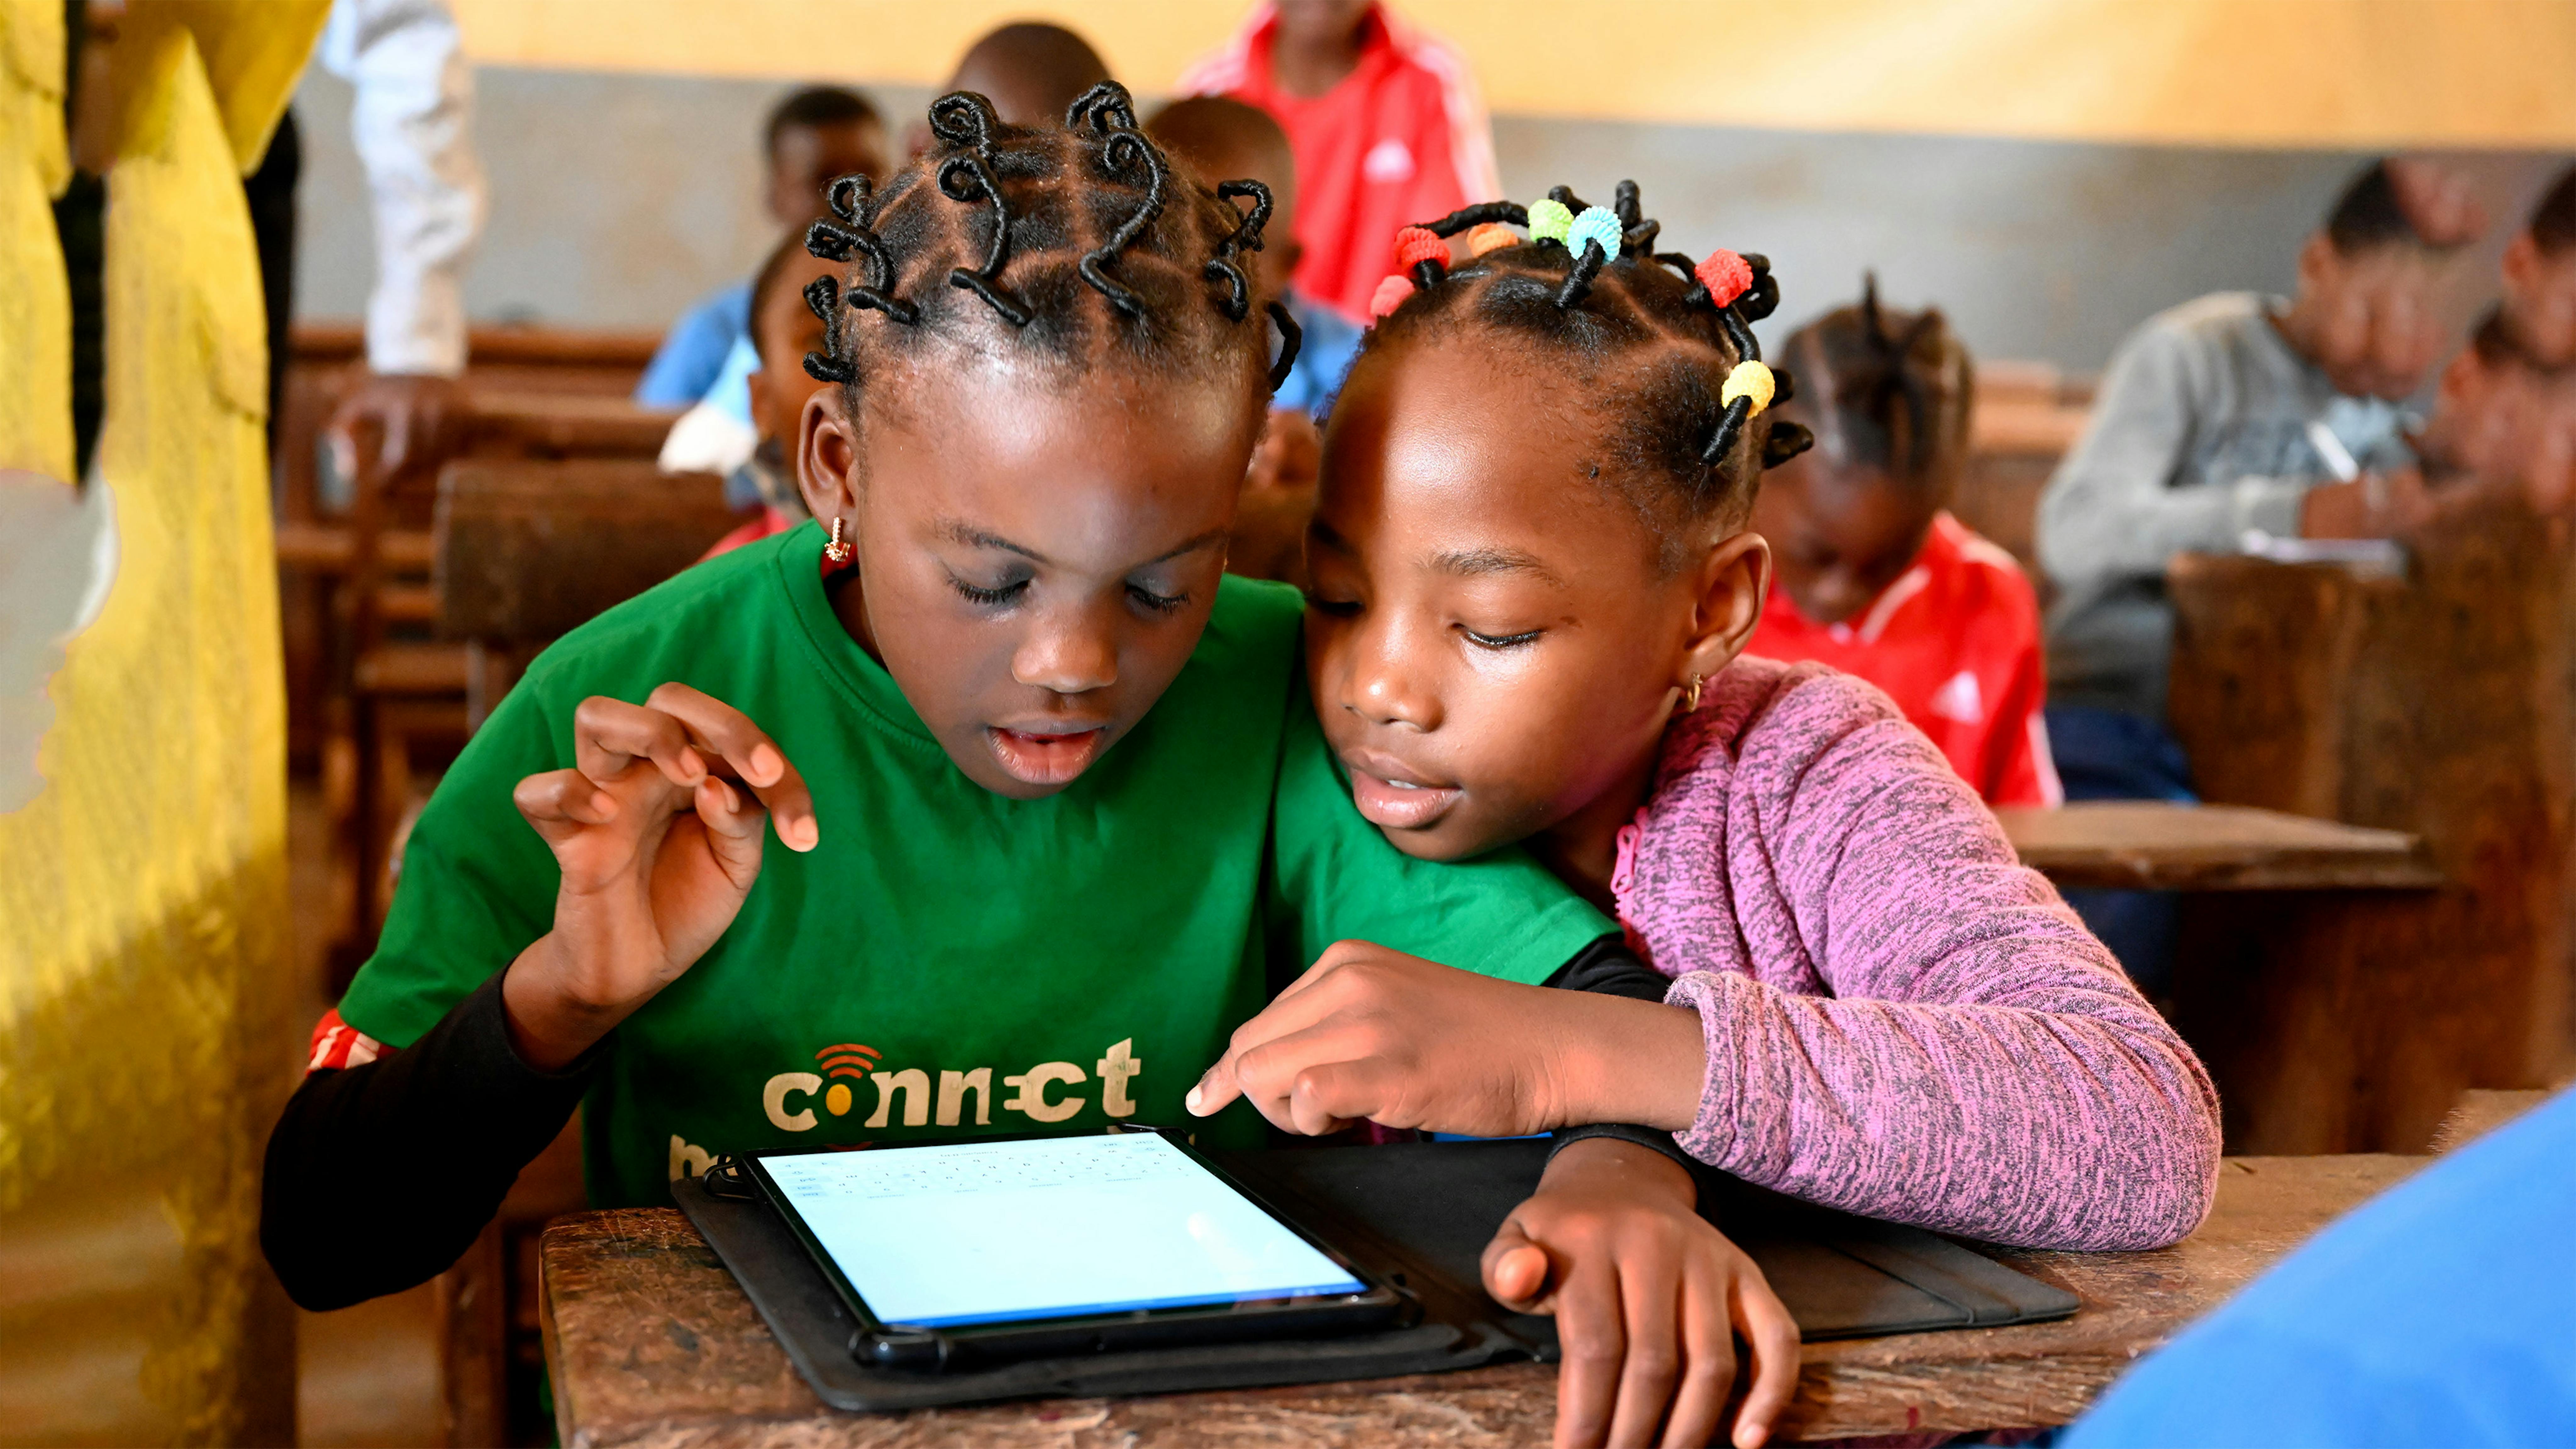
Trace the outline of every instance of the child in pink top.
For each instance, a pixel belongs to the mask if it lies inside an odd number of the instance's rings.
[[[1309,667],[1317,709],[1362,811],[1408,854],[1454,860],[1519,841],[1620,918],[1634,947],[1672,983],[1664,1005],[1605,997],[1558,1001],[1427,964],[1315,970],[1241,1031],[1196,1098],[1204,1110],[1242,1090],[1276,1122],[1315,1130],[1353,1119],[1491,1135],[1599,1121],[1659,1128],[1700,1161],[1816,1203],[1994,1241],[2072,1249],[2140,1249],[2175,1242],[2202,1221],[2214,1190],[2220,1128],[2208,1075],[2042,878],[2020,865],[1989,812],[1876,688],[1818,665],[1739,659],[1769,586],[1768,546],[1744,526],[1760,469],[1805,445],[1804,430],[1756,409],[1774,393],[1745,323],[1777,299],[1762,266],[1723,252],[1704,261],[1643,255],[1655,232],[1624,183],[1615,213],[1560,194],[1574,228],[1543,206],[1470,209],[1433,229],[1537,218],[1544,241],[1478,236],[1476,260],[1453,271],[1428,263],[1365,347],[1333,417],[1310,553]],[[1673,1312],[1667,1284],[1622,1281],[1632,1317]],[[1529,1257],[1521,1282],[1551,1282],[1560,1265]],[[1739,1446],[1768,1427],[1737,1420]]]
[[[1967,459],[1973,364],[1938,311],[1905,312],[1880,306],[1872,279],[1858,305],[1839,307],[1792,333],[1781,352],[1804,386],[1777,416],[1813,428],[1818,445],[1764,479],[1749,523],[1771,546],[1775,574],[1760,625],[1746,650],[1768,659],[1821,661],[1879,685],[1990,805],[2039,806],[2063,802],[2041,713],[2045,695],[2039,606],[2030,582],[2012,557],[1946,512]]]

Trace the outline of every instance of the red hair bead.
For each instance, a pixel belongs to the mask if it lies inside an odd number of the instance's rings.
[[[1750,266],[1740,255],[1728,250],[1715,250],[1694,268],[1694,274],[1707,289],[1716,307],[1725,307],[1746,293],[1753,286],[1754,275]]]
[[[1450,257],[1449,244],[1427,228],[1406,225],[1395,234],[1395,249],[1399,270],[1409,274],[1416,265],[1425,260],[1436,260],[1446,265]]]
[[[1395,274],[1382,279],[1372,297],[1370,311],[1372,318],[1384,318],[1398,308],[1415,289],[1413,281],[1406,276]]]

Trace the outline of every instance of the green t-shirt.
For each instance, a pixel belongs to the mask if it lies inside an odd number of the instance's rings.
[[[339,1008],[350,1025],[392,1046],[407,1046],[551,925],[559,874],[550,852],[511,803],[521,777],[572,765],[574,709],[591,694],[641,702],[661,683],[680,680],[740,709],[777,741],[811,789],[822,840],[802,856],[768,837],[760,876],[729,930],[694,967],[616,1029],[584,1107],[592,1201],[604,1206],[667,1202],[667,1182],[726,1151],[1187,1121],[1181,1097],[1266,996],[1268,962],[1299,968],[1336,940],[1353,937],[1510,980],[1541,981],[1612,925],[1522,854],[1440,866],[1402,856],[1357,814],[1315,723],[1298,664],[1300,601],[1293,589],[1227,576],[1193,657],[1146,718],[1072,786],[1050,798],[1019,802],[988,792],[956,770],[885,671],[841,627],[818,578],[821,530],[807,526],[697,567],[577,630],[542,655],[473,738],[415,824],[382,940]],[[1240,1104],[1201,1130],[1218,1143],[1257,1143],[1259,1120]]]

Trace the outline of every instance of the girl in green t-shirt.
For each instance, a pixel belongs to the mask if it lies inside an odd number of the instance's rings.
[[[1105,84],[1076,103],[1063,129],[1007,128],[971,93],[933,104],[934,150],[874,195],[864,177],[838,182],[808,244],[851,270],[807,290],[827,329],[796,451],[814,524],[717,558],[574,632],[538,660],[461,755],[412,831],[382,942],[317,1038],[313,1071],[271,1141],[263,1244],[298,1301],[328,1308],[429,1278],[471,1243],[516,1174],[582,1102],[591,1197],[600,1206],[666,1201],[666,1183],[729,1151],[1186,1119],[1182,1093],[1265,999],[1267,962],[1443,960],[1523,983],[1618,976],[1610,923],[1517,853],[1451,866],[1408,859],[1354,812],[1298,676],[1299,598],[1287,588],[1220,576],[1238,488],[1296,329],[1246,276],[1269,204],[1258,182],[1203,186],[1137,131],[1125,91]],[[1568,1439],[1658,1420],[1677,1383],[1732,1379],[1727,1327],[1640,1318],[1658,1274],[1760,1275],[1693,1214],[1682,1169],[1634,1140],[1570,1142],[1542,1182],[1544,1247],[1563,1258],[1608,1258],[1634,1293],[1566,1304]],[[1204,1128],[1219,1141],[1258,1142],[1259,1119],[1243,1109]]]

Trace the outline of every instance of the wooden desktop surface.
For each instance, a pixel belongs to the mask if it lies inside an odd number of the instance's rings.
[[[559,1219],[542,1237],[544,1336],[563,1444],[572,1449],[612,1446],[868,1446],[877,1449],[938,1445],[1004,1449],[1119,1445],[1166,1449],[1253,1444],[1498,1446],[1545,1442],[1553,1420],[1555,1367],[1525,1363],[1440,1375],[1296,1387],[1107,1399],[1053,1400],[883,1416],[838,1413],[816,1399],[710,1249],[676,1209],[589,1212]],[[2385,1155],[2226,1159],[2212,1216],[2193,1237],[2167,1250],[2103,1254],[1997,1250],[2004,1262],[2079,1294],[2083,1309],[2060,1322],[1808,1344],[1796,1403],[1777,1437],[1789,1440],[2066,1423],[2133,1362],[2342,1213],[2412,1173],[2426,1159]]]
[[[2443,883],[2419,840],[2406,832],[2368,828],[2245,806],[2171,804],[2145,801],[2074,802],[2058,808],[2005,808],[1995,813],[2023,861],[2061,886],[2190,890],[2290,890],[2429,889]]]

